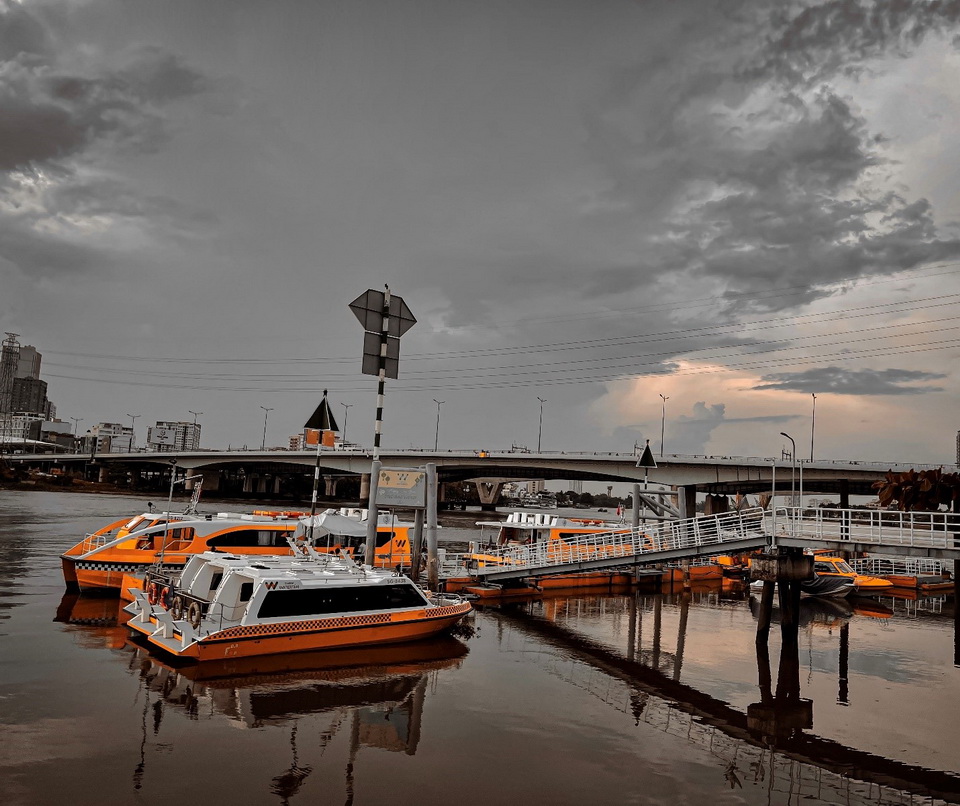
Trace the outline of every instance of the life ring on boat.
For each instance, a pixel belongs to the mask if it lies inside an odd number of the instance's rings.
[[[184,612],[184,604],[182,596],[178,595],[174,595],[170,609],[171,615],[176,620],[182,619]]]
[[[195,629],[198,627],[201,621],[202,614],[200,604],[194,601],[195,602],[191,602],[187,610],[186,617],[191,627]]]
[[[160,592],[159,599],[159,603],[163,609],[168,610],[171,604],[171,589],[169,586],[165,586]]]
[[[156,582],[150,582],[147,588],[147,597],[149,604],[154,605],[157,603],[159,590]]]

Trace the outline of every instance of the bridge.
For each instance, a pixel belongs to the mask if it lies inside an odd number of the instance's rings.
[[[638,467],[636,453],[587,452],[467,451],[381,450],[380,457],[383,467],[419,467],[434,462],[440,483],[476,480],[481,502],[490,508],[496,505],[503,483],[508,480],[553,479],[641,483],[648,482],[684,491],[679,497],[680,514],[693,514],[692,498],[697,494],[726,495],[796,490],[840,495],[842,506],[849,495],[873,495],[872,484],[891,470],[898,472],[929,467],[914,463],[818,460],[793,462],[762,457],[679,455],[658,456],[656,469]],[[67,472],[95,467],[104,481],[111,471],[135,473],[150,472],[168,473],[172,459],[190,474],[203,474],[205,491],[213,493],[228,487],[248,495],[280,495],[295,477],[298,481],[318,464],[328,483],[328,494],[334,494],[337,480],[348,474],[368,479],[372,461],[372,452],[323,448],[318,451],[219,451],[104,453],[100,454],[17,454],[8,460],[41,470],[57,467]]]
[[[941,512],[906,512],[836,509],[777,508],[772,512],[758,509],[667,521],[602,533],[572,534],[560,540],[543,540],[528,545],[482,548],[470,553],[446,555],[440,573],[443,578],[468,575],[491,583],[618,567],[660,564],[777,547],[803,549],[826,548],[830,550],[960,561],[960,514]]]

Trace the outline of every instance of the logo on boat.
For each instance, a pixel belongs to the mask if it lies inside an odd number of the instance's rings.
[[[265,581],[264,585],[266,589],[271,591],[276,590],[287,590],[298,589],[303,586],[299,580],[282,581],[272,580],[270,581]]]

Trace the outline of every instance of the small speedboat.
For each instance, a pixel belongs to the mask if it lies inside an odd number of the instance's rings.
[[[123,609],[132,616],[126,625],[153,647],[177,657],[198,660],[218,660],[280,653],[356,647],[411,641],[441,633],[455,626],[472,608],[460,595],[426,593],[405,575],[357,564],[347,556],[317,553],[309,544],[301,544],[298,556],[247,557],[208,551],[190,557],[179,577],[158,571],[146,573],[143,587],[130,588],[134,600]]]
[[[851,579],[855,594],[868,595],[887,592],[894,587],[893,582],[879,577],[860,574],[841,557],[815,553],[814,558],[814,570],[818,577],[827,578],[846,578]]]
[[[853,580],[846,577],[823,576],[815,572],[813,576],[800,582],[801,597],[845,597],[851,594],[854,590]],[[750,585],[751,590],[755,592],[762,590],[764,582],[760,580],[753,580]]]

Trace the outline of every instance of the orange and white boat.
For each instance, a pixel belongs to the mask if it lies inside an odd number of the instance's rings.
[[[180,576],[148,572],[144,587],[131,589],[135,600],[123,609],[132,615],[126,626],[147,640],[151,646],[180,658],[208,660],[397,643],[421,639],[449,630],[471,610],[470,604],[454,594],[427,594],[406,576],[358,564],[341,556],[319,553],[304,545],[299,556],[254,558],[208,551],[189,558]]]
[[[512,561],[502,551],[513,546],[546,546],[546,556],[559,560],[587,559],[599,549],[580,546],[577,541],[584,536],[599,534],[630,534],[632,530],[623,520],[616,521],[588,518],[571,518],[549,514],[518,511],[509,514],[505,521],[478,521],[476,525],[481,528],[480,540],[471,542],[468,552],[459,557],[464,567],[440,567],[446,590],[471,590],[477,581],[469,574],[470,570],[491,565],[509,565]],[[609,587],[612,582],[610,572],[577,572],[537,578],[535,585],[541,588]]]
[[[293,555],[289,542],[298,529],[309,530],[309,517],[298,511],[255,510],[250,514],[223,512],[210,514],[149,512],[111,523],[80,541],[61,556],[62,571],[68,590],[121,591],[124,576],[140,578],[155,564],[172,573],[178,572],[192,555],[214,550],[244,555]],[[366,510],[329,510],[314,517],[314,541],[318,550],[355,556],[365,544]],[[381,512],[378,524],[374,564],[383,567],[409,566],[412,524],[394,521],[390,513]]]
[[[814,574],[820,578],[847,578],[852,580],[855,594],[869,595],[887,592],[895,586],[891,581],[878,577],[858,573],[841,557],[814,552]]]

